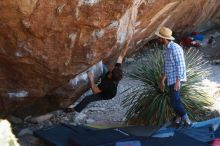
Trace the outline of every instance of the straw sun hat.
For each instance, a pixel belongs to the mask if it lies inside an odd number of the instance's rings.
[[[170,40],[174,40],[176,39],[172,36],[172,32],[169,28],[165,27],[162,27],[154,34],[162,38],[164,38]]]

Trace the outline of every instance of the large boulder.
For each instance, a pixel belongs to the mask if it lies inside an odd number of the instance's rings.
[[[107,63],[114,62],[119,52],[130,37],[132,38],[129,53],[137,51],[139,47],[154,37],[154,33],[160,26],[164,25],[172,28],[175,33],[179,34],[193,30],[202,24],[215,20],[219,20],[220,0],[118,0],[1,0],[0,3],[0,98],[0,105],[1,117],[9,113],[13,113],[21,116],[41,114],[57,108],[64,107],[74,101],[87,89],[87,85],[72,88],[68,82],[77,75],[102,60]]]

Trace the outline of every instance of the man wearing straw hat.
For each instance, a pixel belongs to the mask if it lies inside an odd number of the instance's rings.
[[[172,41],[176,39],[172,36],[172,32],[169,28],[165,27],[161,27],[155,34],[160,37],[160,43],[164,45],[166,48],[164,51],[163,55],[164,63],[164,69],[160,86],[161,90],[164,92],[165,85],[164,83],[166,79],[171,95],[170,101],[171,99],[171,105],[176,115],[176,116],[173,121],[176,126],[180,126],[181,123],[183,123],[187,126],[191,126],[191,122],[180,99],[180,93],[181,83],[185,81],[186,81],[186,68],[185,64],[184,53],[182,48],[183,47]]]

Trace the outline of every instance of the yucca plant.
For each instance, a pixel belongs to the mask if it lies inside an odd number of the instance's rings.
[[[140,81],[140,86],[136,87],[132,87],[127,90],[131,91],[126,96],[123,102],[124,107],[128,108],[126,115],[127,121],[134,124],[156,125],[160,125],[171,119],[174,115],[173,111],[170,105],[170,96],[168,90],[168,86],[165,87],[165,92],[162,92],[159,87],[161,79],[161,75],[163,67],[163,61],[162,50],[157,49],[157,50],[147,55],[145,61],[141,61],[141,63],[138,63],[135,71],[129,75],[132,79]],[[202,83],[202,79],[206,78],[210,73],[210,68],[202,68],[205,62],[201,53],[195,50],[189,50],[185,52],[185,57],[187,72],[187,82],[184,82],[181,88],[181,99],[184,105],[189,116],[192,120],[197,121],[204,118],[200,116],[203,115],[207,112],[207,108],[212,104],[211,99],[208,95],[202,88],[204,86]]]

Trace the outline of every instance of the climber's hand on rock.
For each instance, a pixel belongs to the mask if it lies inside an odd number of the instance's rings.
[[[93,81],[94,79],[94,74],[92,72],[88,72],[88,77],[90,81]]]

